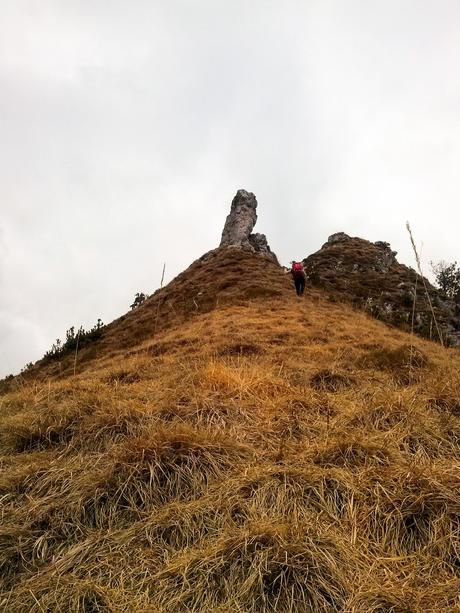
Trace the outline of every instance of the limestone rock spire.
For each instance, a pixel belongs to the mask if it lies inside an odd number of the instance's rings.
[[[277,257],[271,250],[269,246],[265,235],[258,233],[251,233],[257,221],[257,215],[256,211],[258,204],[254,194],[240,188],[237,192],[231,204],[231,209],[229,215],[227,216],[221,239],[220,247],[237,246],[248,248],[255,252],[263,254],[274,262],[278,263]]]
[[[249,237],[257,221],[257,215],[256,211],[257,205],[257,201],[255,195],[245,190],[239,189],[232,202],[230,214],[227,216],[222,235],[220,246],[239,245],[243,245],[247,246],[249,243]]]

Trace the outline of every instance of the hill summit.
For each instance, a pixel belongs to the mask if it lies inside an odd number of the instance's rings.
[[[10,612],[124,612],[327,612],[368,613],[458,611],[460,606],[460,477],[460,362],[458,350],[408,333],[379,320],[353,305],[354,288],[337,285],[348,263],[334,267],[334,244],[358,249],[360,239],[331,240],[306,266],[314,283],[301,299],[264,240],[253,240],[255,197],[248,192],[238,192],[223,234],[223,245],[205,255],[139,306],[104,328],[99,338],[78,352],[39,362],[25,377],[16,377],[0,397],[1,503],[2,507],[0,609]],[[365,267],[369,253],[384,253],[388,271],[395,266],[392,254],[374,244],[357,264]]]

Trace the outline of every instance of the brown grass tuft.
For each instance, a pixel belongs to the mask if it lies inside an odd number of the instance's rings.
[[[391,460],[391,455],[388,450],[381,445],[369,442],[357,440],[346,440],[326,444],[324,449],[320,450],[313,458],[314,463],[326,467],[346,467],[350,469],[372,465],[384,466],[390,464]]]
[[[345,389],[353,385],[353,379],[345,374],[333,371],[329,369],[323,369],[314,374],[311,379],[311,383],[312,387],[318,390],[333,392],[337,392]]]
[[[347,596],[347,576],[343,558],[337,545],[329,538],[318,534],[306,526],[293,532],[290,526],[278,522],[249,525],[244,530],[224,535],[210,549],[193,551],[172,561],[159,575],[158,596],[164,607],[179,611],[199,611],[232,608],[253,612],[264,610],[289,611],[299,611],[342,610]]]
[[[368,353],[363,360],[363,364],[367,367],[372,367],[386,371],[392,374],[397,383],[404,385],[408,385],[420,380],[423,375],[423,371],[430,366],[430,360],[421,350],[412,345],[403,345],[392,349],[383,347]]]

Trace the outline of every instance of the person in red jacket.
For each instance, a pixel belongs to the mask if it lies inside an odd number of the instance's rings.
[[[303,295],[305,287],[306,281],[306,274],[302,262],[298,262],[292,261],[291,264],[291,270],[287,272],[292,274],[297,294],[299,296]]]

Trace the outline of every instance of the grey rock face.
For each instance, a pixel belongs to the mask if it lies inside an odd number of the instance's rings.
[[[271,250],[268,244],[267,240],[266,235],[258,233],[253,233],[255,234],[250,234],[248,239],[249,243],[254,250],[259,253],[263,253],[267,257],[274,261],[274,262],[278,263],[277,257]]]
[[[397,252],[392,250],[390,244],[387,242],[382,241],[378,241],[373,244],[381,250],[381,254],[378,256],[376,264],[376,269],[378,272],[387,273],[392,265],[397,262],[396,258]]]
[[[230,214],[227,217],[221,240],[220,247],[243,247],[264,255],[273,261],[278,263],[277,257],[271,250],[264,234],[257,233],[251,234],[257,220],[257,201],[255,195],[245,190],[239,190],[232,201]]]
[[[256,207],[257,209],[257,201],[254,194],[243,190],[238,191],[232,202],[230,214],[227,217],[222,236],[220,246],[241,245],[249,245],[249,237],[257,220]]]
[[[327,243],[328,245],[349,240],[350,240],[350,236],[343,232],[337,232],[328,237]]]

